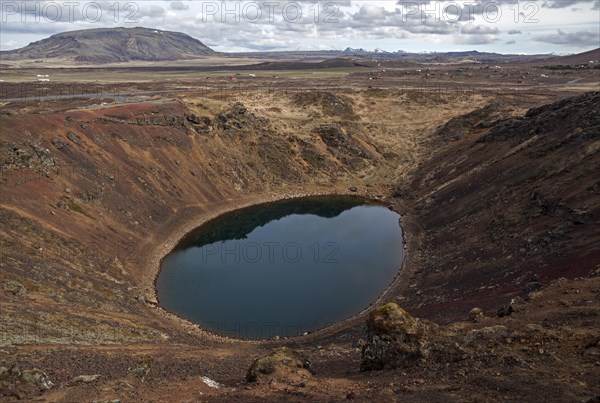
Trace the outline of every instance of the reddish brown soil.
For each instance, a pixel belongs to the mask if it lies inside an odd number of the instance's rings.
[[[396,89],[414,79],[400,71],[382,77],[380,88],[363,89],[364,77],[352,74],[337,93],[320,93],[313,104],[293,93],[261,91],[193,96],[100,108],[61,102],[7,104],[2,108],[0,158],[2,165],[0,295],[0,367],[39,368],[56,386],[44,392],[35,385],[3,382],[0,399],[63,401],[261,401],[300,400],[333,401],[490,401],[583,401],[600,394],[598,323],[600,308],[598,277],[588,277],[600,263],[599,192],[598,94],[526,113],[527,109],[580,93],[595,83],[587,70],[580,89],[563,88],[573,77],[562,78],[543,91],[495,92],[486,87],[484,71],[477,73],[477,89],[470,93]],[[383,199],[402,214],[407,256],[398,278],[378,302],[395,300],[414,315],[441,324],[429,340],[429,354],[421,361],[400,369],[360,373],[359,369],[365,314],[297,339],[260,342],[235,341],[216,337],[154,306],[152,283],[160,259],[184,233],[208,218],[244,205],[306,194],[348,193],[351,186],[360,194]],[[313,362],[317,375],[302,382],[292,379],[248,385],[243,379],[253,360],[281,344],[295,348]],[[323,141],[323,124],[334,125],[333,136],[352,139],[353,147],[334,146]],[[485,309],[488,318],[470,323],[467,312],[475,306]],[[495,311],[513,301],[514,314],[498,318]],[[89,383],[70,383],[78,375],[101,375]],[[200,378],[206,376],[225,385],[219,389],[210,388]],[[501,85],[509,85],[523,67],[517,67]],[[434,75],[443,83],[447,67]],[[368,158],[357,155],[356,149],[369,150]]]

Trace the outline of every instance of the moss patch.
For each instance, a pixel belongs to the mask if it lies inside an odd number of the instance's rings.
[[[76,212],[81,214],[91,219],[95,220],[95,218],[76,203],[73,202],[68,205],[68,207],[69,209]]]

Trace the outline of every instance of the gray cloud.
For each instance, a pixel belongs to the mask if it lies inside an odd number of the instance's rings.
[[[461,32],[462,34],[473,35],[479,35],[496,34],[500,31],[496,28],[492,28],[487,26],[480,25],[468,24],[461,27]]]
[[[514,0],[480,0],[476,1],[467,2],[463,7],[459,7],[457,2],[452,4],[454,5],[443,8],[443,12],[448,15],[449,18],[455,18],[459,21],[464,22],[470,21],[471,23],[475,18],[484,17],[493,20],[495,17],[497,10],[500,9],[500,13],[502,13],[503,6],[513,6],[517,2]],[[536,4],[532,2],[528,2],[525,4]]]
[[[350,0],[337,0],[339,1],[335,1],[335,4],[340,7],[344,7],[347,8],[352,6],[352,1]]]
[[[428,22],[424,22],[426,23],[409,24],[405,27],[406,31],[411,33],[422,34],[426,34],[449,35],[454,33],[457,31],[457,27],[454,25],[446,22],[440,23]]]
[[[419,5],[422,4],[429,4],[437,0],[399,0],[395,3],[398,5],[407,6],[411,6],[415,4]]]
[[[542,35],[534,37],[535,40],[539,42],[549,43],[559,45],[569,45],[578,47],[591,46],[600,47],[600,32],[596,31],[590,31],[566,32],[558,29],[556,34]]]
[[[422,19],[421,16],[415,14],[409,15],[404,14],[402,10],[398,9],[391,11],[385,10],[383,7],[372,4],[365,4],[355,14],[348,15],[346,19],[340,20],[340,26],[344,26],[365,31],[375,29],[388,28],[388,33],[396,32],[396,36],[405,37],[401,32],[417,34],[453,34],[456,30],[451,23],[444,21],[436,22],[434,18],[426,19]]]
[[[73,30],[72,25],[58,23],[50,25],[44,24],[34,24],[26,25],[26,24],[10,22],[2,25],[2,33],[8,35],[20,35],[22,34],[39,35],[43,37],[50,36],[63,31]]]
[[[162,18],[165,14],[165,9],[151,2],[124,2],[90,1],[79,2],[75,1],[33,0],[12,1],[9,11],[2,17],[10,23],[20,23],[35,31],[35,25],[55,26],[60,23],[70,23],[74,24],[83,23],[89,25],[65,30],[83,29],[118,24],[133,24],[144,18]],[[3,12],[7,12],[8,3],[4,3]],[[16,14],[13,14],[12,4],[16,7]],[[55,28],[53,32],[62,32]]]
[[[490,34],[486,34],[484,35],[463,35],[455,37],[455,42],[459,44],[470,45],[484,45],[493,43],[497,41],[497,36]]]
[[[189,5],[185,4],[181,1],[171,1],[170,4],[170,8],[171,10],[182,11],[187,10],[189,9]]]
[[[508,33],[510,35],[518,35],[522,34],[522,31],[520,30],[509,30]]]
[[[542,5],[543,7],[550,8],[565,8],[580,4],[594,4],[594,9],[598,9],[599,0],[546,0]]]

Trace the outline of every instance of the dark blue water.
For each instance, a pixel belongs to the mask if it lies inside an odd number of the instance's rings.
[[[403,258],[402,235],[398,214],[380,205],[367,204],[356,198],[305,198],[256,206],[224,215],[202,226],[187,236],[174,251],[165,258],[156,283],[160,306],[198,324],[205,329],[224,336],[251,339],[267,339],[275,336],[290,337],[321,328],[352,316],[368,306],[387,288],[398,272]]]

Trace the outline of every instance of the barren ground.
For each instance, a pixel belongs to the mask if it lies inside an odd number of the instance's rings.
[[[3,103],[0,111],[1,161],[0,368],[41,369],[55,386],[47,390],[0,374],[0,399],[58,401],[224,401],[282,400],[433,401],[584,401],[600,395],[599,266],[600,163],[599,106],[599,70],[551,70],[526,64],[497,70],[475,67],[387,68],[386,72],[338,69],[316,72],[259,72],[256,77],[215,72],[187,76],[178,71],[97,71],[99,83],[86,82],[90,72],[55,72],[63,81],[40,86],[18,87],[2,82]],[[377,302],[396,301],[415,316],[440,325],[429,341],[429,355],[416,363],[392,370],[359,372],[367,310],[344,322],[300,338],[259,342],[226,339],[212,335],[155,306],[153,283],[161,259],[183,235],[207,219],[236,208],[270,200],[306,195],[358,193],[384,201],[401,214],[406,238],[406,259],[396,280]],[[281,345],[294,347],[312,361],[316,374],[308,378],[246,384],[245,373],[255,359]],[[487,317],[474,322],[468,318],[472,307],[482,307]],[[90,100],[74,96],[84,88],[101,94]],[[497,310],[512,302],[513,314],[498,318]],[[204,384],[203,375],[222,384],[217,390]],[[28,75],[28,70],[14,70],[11,81]],[[93,380],[72,382],[79,375],[100,375]],[[125,96],[119,104],[110,96],[116,92]],[[530,109],[579,95],[549,107]]]

